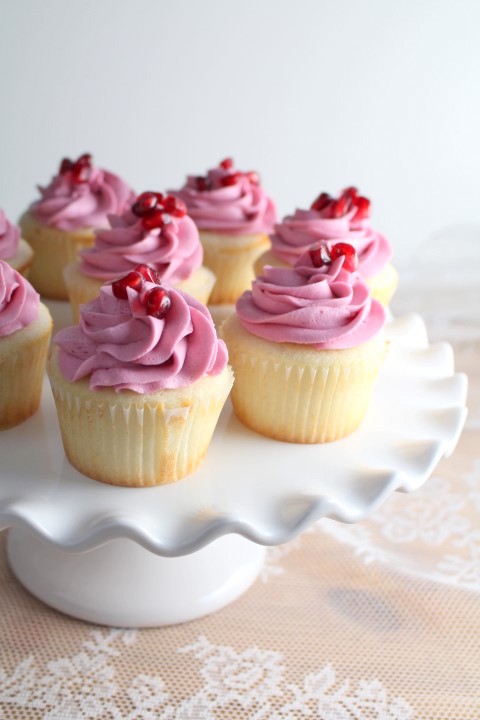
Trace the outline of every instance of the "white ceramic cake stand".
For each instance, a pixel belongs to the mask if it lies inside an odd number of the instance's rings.
[[[46,381],[40,411],[21,426],[0,433],[0,527],[9,529],[7,549],[10,566],[20,582],[38,598],[67,614],[97,623],[119,626],[155,626],[191,620],[221,608],[244,592],[258,575],[266,546],[285,543],[324,516],[350,523],[364,518],[395,490],[414,491],[422,485],[442,457],[453,451],[465,419],[466,377],[454,373],[452,348],[446,343],[429,345],[423,321],[415,314],[389,322],[390,349],[376,387],[372,403],[362,426],[348,438],[331,444],[302,446],[270,440],[252,432],[235,419],[229,404],[224,409],[204,463],[193,475],[169,486],[144,489],[117,488],[97,483],[76,471],[64,456],[53,400]]]

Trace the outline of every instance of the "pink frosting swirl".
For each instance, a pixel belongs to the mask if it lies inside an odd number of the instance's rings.
[[[0,337],[5,337],[26,327],[38,319],[40,299],[39,295],[25,278],[7,263],[0,259]]]
[[[292,215],[285,217],[281,223],[275,225],[274,232],[271,236],[272,253],[287,263],[293,266],[300,256],[313,244],[320,241],[325,242],[329,245],[338,242],[347,242],[355,248],[359,259],[359,271],[362,276],[368,278],[376,274],[385,266],[392,256],[392,249],[387,239],[371,227],[367,218],[355,223],[352,219],[355,213],[355,208],[342,217],[336,218],[327,217],[325,212],[312,209],[307,210],[297,209]]]
[[[355,347],[369,340],[381,329],[385,321],[385,310],[379,302],[371,298],[368,287],[358,273],[350,273],[343,269],[344,257],[340,256],[329,265],[323,265],[318,268],[313,265],[310,253],[306,253],[299,258],[295,268],[264,267],[264,273],[253,282],[251,291],[245,292],[237,302],[236,309],[242,325],[253,334],[270,341],[303,344],[318,349],[341,349]]]
[[[30,210],[37,221],[43,224],[67,231],[90,227],[103,227],[108,225],[107,216],[111,214],[122,214],[132,203],[135,196],[130,187],[118,176],[108,171],[92,166],[85,181],[75,182],[72,178],[71,173],[58,173],[47,187],[39,187],[41,198],[30,205]]]
[[[128,300],[118,299],[113,295],[111,284],[101,288],[98,298],[81,307],[80,324],[63,329],[56,334],[54,341],[60,347],[59,360],[60,369],[66,380],[73,381],[89,376],[89,387],[93,390],[109,386],[117,391],[131,390],[141,394],[187,386],[204,376],[221,374],[226,365],[228,357],[224,342],[218,339],[212,319],[206,307],[187,294],[168,287],[171,305],[163,320],[147,314],[140,296],[128,287]],[[155,286],[151,283],[146,283],[147,290]]]
[[[274,202],[264,191],[259,182],[258,175],[253,172],[240,172],[231,167],[227,169],[220,166],[207,171],[206,177],[188,176],[183,189],[169,191],[185,202],[189,215],[193,218],[199,229],[232,235],[239,235],[263,233],[271,233],[276,219],[276,208]]]
[[[4,259],[7,260],[13,258],[16,254],[18,250],[20,235],[20,230],[18,226],[11,223],[7,218],[3,210],[0,207],[0,259]]]
[[[171,215],[171,221],[162,228],[147,230],[143,227],[141,219],[129,210],[121,216],[109,215],[111,229],[96,231],[94,246],[81,252],[80,271],[85,275],[103,280],[112,280],[133,269],[140,263],[145,263],[156,268],[164,282],[174,284],[189,277],[193,271],[201,266],[203,258],[203,250],[196,225],[189,216],[177,217]]]

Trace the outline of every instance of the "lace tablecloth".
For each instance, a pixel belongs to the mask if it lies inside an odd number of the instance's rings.
[[[307,717],[334,720],[476,720],[480,717],[480,343],[480,311],[459,302],[449,315],[442,306],[444,291],[434,300],[427,287],[424,295],[415,297],[416,310],[422,312],[432,333],[454,344],[456,369],[469,375],[469,413],[465,430],[452,457],[441,462],[422,489],[412,494],[395,494],[367,520],[351,526],[324,519],[290,544],[270,549],[259,580],[240,599],[213,615],[185,624],[156,629],[124,630],[95,626],[63,616],[30,596],[11,575],[5,560],[5,533],[0,534],[0,720],[207,720],[237,718],[256,720],[299,720]],[[409,310],[412,298],[407,285],[398,294],[394,311]],[[477,283],[468,289],[473,299],[480,300]]]

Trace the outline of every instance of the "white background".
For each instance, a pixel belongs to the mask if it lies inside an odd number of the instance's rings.
[[[62,157],[92,152],[97,163],[122,175],[136,190],[178,188],[187,173],[200,174],[229,154],[241,169],[258,169],[268,192],[275,198],[281,217],[298,206],[306,207],[322,189],[333,192],[352,183],[373,200],[373,224],[392,239],[397,267],[407,266],[419,246],[435,253],[432,237],[454,225],[479,223],[480,99],[480,2],[476,0],[362,0],[262,0],[81,0],[0,0],[0,204],[13,220],[37,195],[36,184],[48,182]]]

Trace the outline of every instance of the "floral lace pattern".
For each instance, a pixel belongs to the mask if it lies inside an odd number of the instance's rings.
[[[363,559],[366,564],[375,561],[387,562],[401,553],[403,566],[413,572],[424,574],[438,581],[480,591],[480,533],[479,526],[480,504],[480,461],[475,460],[471,473],[451,481],[439,476],[432,477],[424,487],[406,499],[401,496],[394,497],[377,511],[366,521],[355,526],[341,525],[325,518],[315,525],[315,531],[327,533],[338,540],[354,547],[355,555]],[[408,551],[412,547],[418,551]]]
[[[95,630],[90,632],[80,651],[71,657],[63,657],[49,663],[44,674],[40,672],[33,657],[23,660],[9,676],[0,667],[0,707],[6,719],[18,708],[41,711],[43,720],[92,720],[98,718],[117,720],[215,720],[217,712],[230,708],[235,718],[235,707],[247,710],[252,720],[297,720],[314,717],[326,720],[412,720],[413,710],[401,697],[391,697],[382,683],[374,679],[360,681],[357,685],[338,677],[334,668],[328,664],[305,676],[303,684],[289,683],[287,669],[280,653],[251,646],[239,652],[232,647],[212,644],[202,635],[192,644],[179,648],[178,653],[192,655],[198,662],[197,671],[203,682],[199,690],[175,705],[161,675],[138,674],[123,692],[122,705],[131,704],[131,711],[124,712],[118,703],[119,690],[112,661],[121,653],[122,645],[128,646],[136,642],[136,632],[113,630],[107,631]]]

